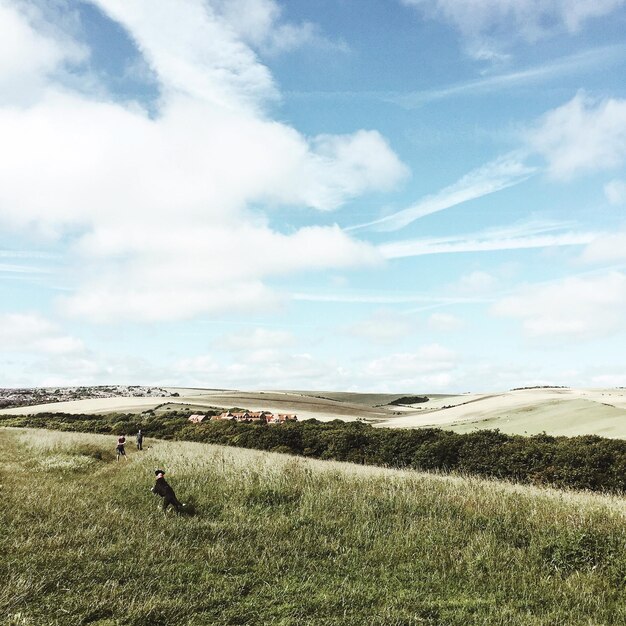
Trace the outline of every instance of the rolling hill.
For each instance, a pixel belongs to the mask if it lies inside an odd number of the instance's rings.
[[[406,394],[382,394],[347,392],[303,391],[251,391],[169,388],[169,391],[179,393],[178,397],[159,398],[149,397],[95,398],[1,410],[0,414],[25,414],[45,412],[88,413],[132,412],[139,413],[150,409],[187,408],[192,411],[210,407],[232,408],[239,407],[255,410],[296,413],[301,420],[314,418],[324,421],[335,419],[348,420],[362,419],[381,427],[402,428],[438,427],[464,432],[482,429],[499,429],[503,432],[513,434],[532,434],[544,432],[555,435],[595,434],[607,437],[626,438],[626,389],[528,388],[495,393],[471,393],[451,395],[421,393],[429,398],[428,402],[401,406],[389,404]]]

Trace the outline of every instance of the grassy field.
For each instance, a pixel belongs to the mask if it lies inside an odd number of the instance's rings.
[[[0,433],[0,494],[3,502],[0,511],[0,617],[9,625],[194,625],[225,624],[332,625],[593,625],[626,623],[626,505],[621,498],[553,491],[471,479],[436,476],[292,458],[288,456],[190,443],[149,441],[144,452],[129,451],[128,461],[115,462],[112,437],[57,432],[2,429]],[[164,516],[150,491],[156,466],[166,467],[169,481],[195,514]]]

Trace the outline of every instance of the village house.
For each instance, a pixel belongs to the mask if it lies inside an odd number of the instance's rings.
[[[239,422],[260,423],[265,422],[269,424],[280,424],[289,421],[297,421],[297,416],[294,414],[274,414],[268,411],[251,411],[237,412],[227,411],[211,418],[214,420],[230,420]]]
[[[266,420],[268,424],[280,424],[284,423],[288,421],[297,421],[297,416],[294,414],[278,414],[273,416],[272,414],[271,419]]]
[[[201,414],[193,414],[189,416],[188,420],[193,423],[201,423],[206,417],[205,415]]]

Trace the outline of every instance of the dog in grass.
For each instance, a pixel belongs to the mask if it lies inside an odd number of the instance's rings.
[[[178,500],[173,489],[165,479],[165,471],[161,469],[156,469],[155,474],[156,478],[155,485],[151,488],[151,492],[163,498],[163,512],[166,513],[169,506],[172,505],[177,513],[183,513],[185,505]]]

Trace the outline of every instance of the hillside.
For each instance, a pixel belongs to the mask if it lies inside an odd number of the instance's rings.
[[[162,406],[195,410],[211,407],[229,408],[240,407],[255,410],[296,413],[300,419],[315,418],[322,421],[340,419],[349,421],[362,419],[382,427],[401,428],[417,428],[432,426],[464,432],[482,429],[499,429],[503,432],[513,434],[534,434],[544,432],[554,435],[568,435],[596,434],[606,437],[626,439],[626,389],[530,388],[497,393],[473,393],[450,395],[421,393],[412,395],[428,396],[429,401],[413,405],[394,405],[390,403],[407,394],[384,394],[312,391],[249,391],[173,388],[166,388],[167,393],[178,393],[178,397],[157,398],[145,397],[96,398],[1,410],[0,414],[17,414],[46,412],[83,413],[140,412]]]
[[[425,624],[546,625],[621,624],[626,621],[626,532],[624,499],[521,487],[508,484],[299,459],[288,456],[189,443],[148,441],[144,452],[129,450],[129,461],[115,462],[110,437],[69,433],[1,429],[0,452],[3,456],[1,525],[0,608],[10,624],[43,626],[73,624],[123,625],[209,624],[360,625]],[[164,517],[150,491],[154,466],[164,466],[179,497],[190,504],[193,515]]]

